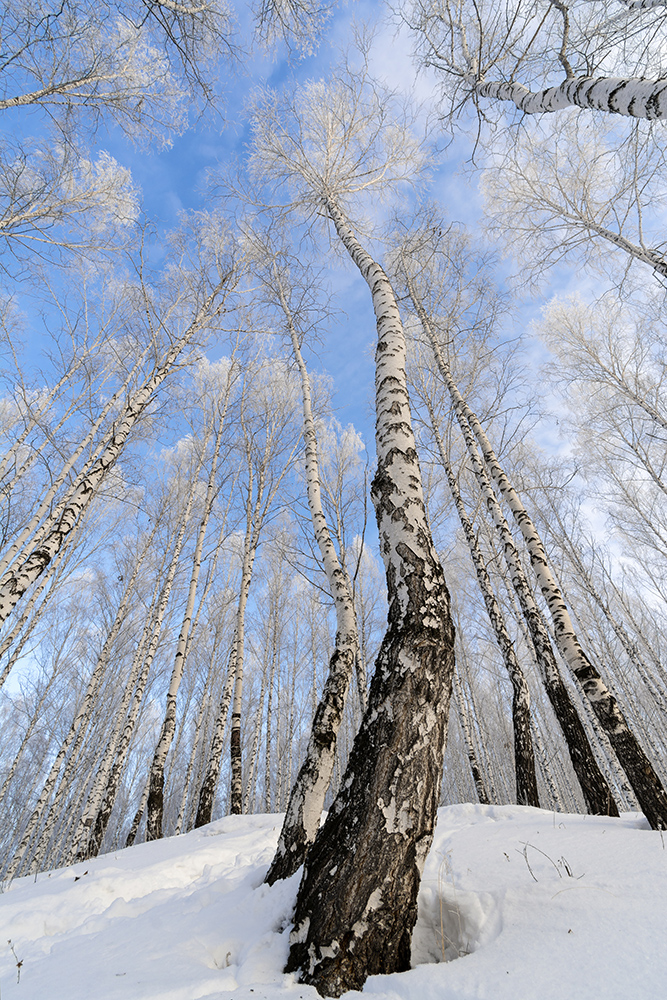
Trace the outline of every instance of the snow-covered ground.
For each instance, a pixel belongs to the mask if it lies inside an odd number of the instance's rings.
[[[410,973],[369,978],[363,993],[392,1000],[530,1000],[660,1000],[667,996],[667,836],[649,830],[643,818],[632,813],[616,819],[556,814],[531,808],[458,805],[440,809],[436,836],[424,875]],[[261,883],[277,839],[281,816],[228,817],[188,835],[133,847],[71,868],[16,881],[0,898],[0,1000],[293,1000],[317,1000],[316,992],[282,973],[287,954],[290,916],[299,876],[269,889]]]

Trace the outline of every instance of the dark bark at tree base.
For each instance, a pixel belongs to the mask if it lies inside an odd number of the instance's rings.
[[[146,841],[162,839],[162,826],[164,802],[164,771],[156,772],[151,770],[149,781],[149,789],[146,807]]]
[[[303,877],[297,900],[287,972],[301,971],[301,981],[314,985],[321,995],[337,997],[347,989],[361,989],[368,975],[404,971],[410,967],[411,934],[417,917],[417,897],[423,866],[432,841],[442,777],[442,763],[454,665],[453,628],[448,613],[448,599],[441,569],[438,581],[446,602],[440,629],[425,628],[415,613],[408,625],[388,628],[371,686],[368,707],[354,745],[340,791],[306,859]]]
[[[536,776],[534,751],[530,723],[530,709],[524,702],[521,692],[517,692],[515,687],[512,707],[513,723],[517,804],[536,807],[540,806],[538,789]]]
[[[230,814],[241,815],[243,810],[242,793],[243,789],[242,780],[242,754],[241,747],[240,714],[235,712],[232,715],[232,726],[230,742],[231,774]]]
[[[667,830],[667,795],[659,778],[631,730],[627,730],[615,733],[607,730],[607,734],[618,759],[630,782],[643,813],[653,830]]]
[[[619,811],[610,789],[595,760],[584,728],[562,680],[558,683],[546,683],[546,690],[566,741],[570,758],[581,788],[589,813],[597,815],[619,816]]]
[[[217,783],[217,774],[214,781],[206,781],[201,787],[197,811],[194,824],[194,830],[211,822],[214,797]]]

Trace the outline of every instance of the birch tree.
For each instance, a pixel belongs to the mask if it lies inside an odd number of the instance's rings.
[[[404,15],[414,31],[421,60],[443,73],[443,85],[453,106],[470,99],[484,112],[493,106],[487,102],[508,102],[524,114],[541,114],[574,107],[648,119],[660,119],[667,116],[667,86],[664,81],[664,24],[651,9],[625,3],[577,2],[566,5],[555,0],[510,0],[501,4],[480,3],[471,8],[461,0],[451,4],[442,0],[418,0],[407,7]]]
[[[342,720],[346,696],[353,670],[360,657],[352,583],[336,549],[323,506],[317,434],[313,410],[311,382],[302,352],[303,330],[309,319],[303,304],[306,293],[306,281],[295,276],[284,254],[272,248],[270,241],[253,234],[251,238],[257,257],[263,256],[269,266],[262,276],[267,292],[275,300],[300,378],[301,392],[306,487],[313,532],[323,565],[336,614],[336,633],[335,648],[329,663],[329,672],[314,718],[305,758],[291,793],[275,856],[266,878],[268,884],[290,876],[301,866],[317,832],[326,794],[333,771],[338,730]],[[365,700],[365,681],[361,698]]]
[[[355,740],[341,788],[307,856],[297,902],[287,971],[299,971],[302,981],[313,983],[322,995],[338,995],[350,988],[361,988],[368,974],[408,969],[419,879],[432,836],[442,771],[442,754],[453,672],[453,633],[444,578],[427,522],[405,376],[405,338],[393,290],[383,268],[365,248],[350,221],[346,206],[364,189],[386,190],[416,169],[420,154],[406,124],[390,118],[390,104],[363,76],[346,73],[336,84],[307,84],[292,100],[268,95],[255,115],[253,169],[278,184],[290,184],[295,203],[326,218],[370,289],[378,328],[376,359],[376,437],[378,465],[372,488],[389,595],[388,627],[371,684],[368,707]],[[371,870],[358,864],[359,857],[371,854],[375,860]]]
[[[438,369],[448,390],[455,409],[460,415],[460,424],[464,433],[466,424],[476,440],[486,467],[521,531],[539,587],[545,599],[553,623],[555,640],[563,658],[581,685],[601,725],[612,745],[652,828],[661,830],[667,823],[667,795],[656,772],[628,723],[613,693],[581,646],[560,589],[552,572],[542,540],[532,520],[499,461],[478,419],[461,395],[444,360],[426,313],[412,289],[411,297],[438,361]]]
[[[166,699],[165,715],[150,770],[147,795],[146,840],[152,840],[161,838],[164,806],[164,767],[176,729],[176,701],[185,666],[185,662],[202,562],[203,549],[216,491],[218,467],[226,424],[226,419],[234,382],[237,376],[237,369],[234,359],[229,360],[226,383],[211,401],[211,416],[205,399],[204,403],[206,424],[204,438],[200,446],[204,454],[207,450],[209,436],[213,437],[207,485],[192,560],[192,567],[185,609],[177,643],[173,668]]]
[[[105,440],[94,461],[83,469],[70,487],[61,505],[52,513],[38,544],[0,584],[0,622],[5,621],[27,591],[43,573],[96,494],[123,451],[130,435],[187,346],[203,333],[225,309],[225,300],[231,289],[232,266],[221,245],[207,252],[208,260],[198,262],[207,269],[188,274],[186,260],[181,268],[175,267],[170,275],[172,298],[160,313],[154,315],[152,301],[157,299],[145,289],[144,304],[149,324],[156,323],[164,330],[173,324],[174,332],[167,338],[141,383],[129,394],[122,413],[106,432]],[[204,248],[195,244],[195,254]],[[181,286],[176,290],[173,286],[178,279]]]

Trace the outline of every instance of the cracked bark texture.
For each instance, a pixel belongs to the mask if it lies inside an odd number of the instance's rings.
[[[297,900],[287,972],[299,971],[301,981],[314,985],[321,995],[337,996],[349,989],[361,989],[368,975],[409,969],[412,932],[417,915],[417,896],[424,863],[432,841],[442,774],[442,761],[454,667],[454,631],[449,612],[449,596],[427,523],[405,376],[405,339],[394,294],[384,271],[361,246],[342,212],[331,198],[323,202],[339,236],[371,289],[378,330],[376,358],[376,437],[378,468],[371,488],[387,580],[389,605],[388,626],[376,663],[367,706],[339,792],[306,859]]]

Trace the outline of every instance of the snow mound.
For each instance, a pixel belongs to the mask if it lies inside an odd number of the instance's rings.
[[[627,813],[619,819],[554,814],[531,808],[458,805],[441,809],[433,846],[426,864],[413,943],[413,969],[400,975],[370,977],[363,992],[391,1000],[654,1000],[664,996],[667,977],[667,838],[649,830],[642,816]],[[277,816],[228,817],[187,835],[141,845],[33,879],[18,879],[0,897],[0,997],[10,1000],[319,1000],[316,992],[283,973],[299,874],[270,888],[262,882],[275,847],[282,819]]]

